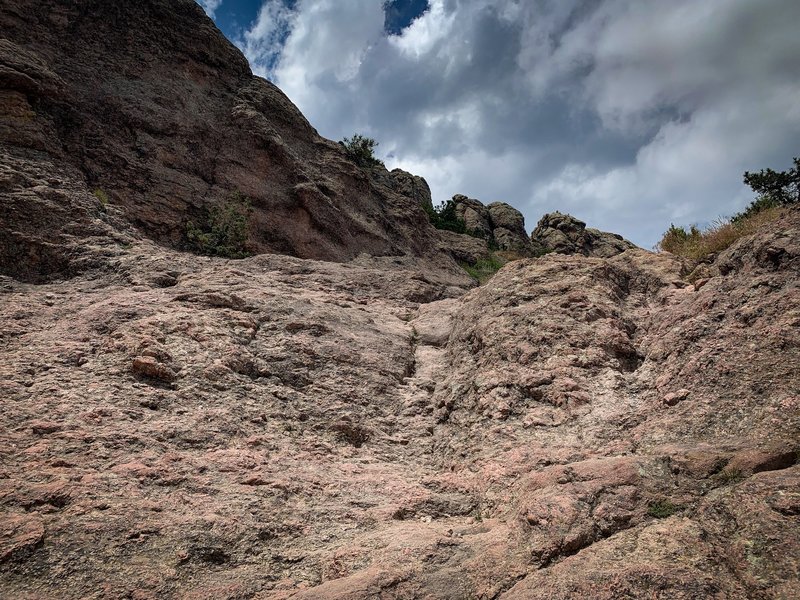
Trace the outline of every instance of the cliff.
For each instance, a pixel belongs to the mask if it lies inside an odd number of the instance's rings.
[[[408,257],[445,280],[466,281],[456,264],[437,249],[438,240],[416,198],[398,193],[349,161],[340,145],[320,137],[293,104],[273,84],[252,75],[244,56],[221,35],[199,6],[191,0],[105,1],[28,0],[0,3],[4,39],[0,48],[0,82],[3,88],[0,130],[3,134],[5,207],[0,226],[11,234],[0,249],[0,267],[25,280],[40,281],[81,271],[82,247],[63,253],[77,227],[81,235],[91,235],[109,224],[119,230],[124,222],[135,234],[174,248],[184,247],[187,222],[202,222],[209,209],[227,206],[235,198],[246,198],[252,208],[247,225],[245,250],[251,253],[277,252],[304,258],[347,261],[359,255]]]

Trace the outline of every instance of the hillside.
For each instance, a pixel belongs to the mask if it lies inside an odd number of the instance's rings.
[[[654,254],[557,212],[543,217],[528,244],[545,255],[512,261],[478,288],[454,259],[484,253],[485,240],[432,228],[413,175],[358,168],[336,143],[321,138],[277,88],[251,74],[244,59],[191,0],[0,1],[0,349],[0,598],[431,599],[800,598],[800,371],[800,213],[794,210],[712,258],[707,277],[688,283],[684,262],[669,253]],[[251,199],[245,259],[201,256],[186,249],[186,222],[238,195]],[[488,205],[461,196],[458,209],[497,240],[518,244],[521,224],[508,205]]]
[[[245,249],[251,253],[276,252],[305,258],[345,261],[360,255],[411,257],[435,276],[464,283],[463,272],[437,248],[438,241],[417,201],[392,190],[347,159],[341,145],[320,137],[293,104],[273,84],[252,75],[243,55],[220,34],[193,0],[104,1],[28,0],[0,3],[4,39],[0,48],[0,80],[4,89],[0,127],[4,140],[3,176],[6,208],[0,226],[11,234],[0,249],[0,267],[23,280],[40,281],[84,271],[85,249],[74,247],[68,260],[63,249],[76,236],[106,236],[104,224],[121,230],[121,222],[162,245],[182,248],[188,222],[202,222],[209,208],[229,206],[235,197],[245,197],[251,206]],[[33,191],[23,195],[15,185]]]

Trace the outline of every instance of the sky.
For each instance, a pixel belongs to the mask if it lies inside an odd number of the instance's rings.
[[[243,51],[255,73],[277,83],[322,135],[336,141],[357,132],[378,140],[377,153],[390,169],[398,167],[426,178],[437,204],[459,193],[485,202],[506,201],[524,214],[529,231],[544,213],[556,210],[574,215],[592,226],[619,233],[643,247],[652,248],[670,224],[705,224],[739,211],[754,198],[741,179],[744,170],[787,169],[800,149],[800,1],[789,0],[199,0],[224,34]]]

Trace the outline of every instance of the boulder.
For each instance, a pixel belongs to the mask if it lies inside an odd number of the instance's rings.
[[[489,238],[492,231],[491,218],[488,210],[481,202],[463,195],[457,194],[452,198],[456,206],[455,212],[458,218],[464,221],[467,231]]]
[[[532,246],[525,230],[524,217],[520,212],[508,204],[500,202],[496,202],[486,206],[478,200],[462,195],[454,195],[453,200],[457,217],[464,221],[469,236],[483,238],[501,250],[512,251],[525,255],[533,255]],[[453,240],[452,236],[445,236],[449,240]]]
[[[607,258],[637,247],[619,235],[592,228],[586,228],[586,223],[570,215],[555,212],[544,215],[540,220],[531,235],[531,241],[535,249],[541,253],[553,252],[566,255],[579,254],[603,258]]]
[[[493,227],[493,237],[498,247],[505,250],[511,250],[528,254],[531,250],[531,245],[525,228],[524,217],[521,212],[508,204],[500,202],[494,202],[487,207]]]

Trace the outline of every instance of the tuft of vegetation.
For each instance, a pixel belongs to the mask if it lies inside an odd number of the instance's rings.
[[[104,213],[110,203],[109,195],[102,189],[98,188],[93,191],[93,194],[100,204],[101,209]]]
[[[243,258],[249,255],[245,249],[249,217],[252,210],[249,200],[237,192],[229,201],[221,205],[214,206],[207,210],[203,218],[199,222],[187,221],[185,228],[185,237],[187,245],[191,250],[200,254],[229,258]]]
[[[481,285],[487,281],[507,262],[495,253],[491,252],[487,257],[479,259],[474,265],[464,263],[460,266],[473,278],[477,280]]]
[[[697,261],[724,250],[740,238],[751,234],[764,225],[779,218],[783,213],[782,208],[795,205],[800,201],[800,159],[794,158],[794,168],[784,172],[778,172],[768,169],[755,173],[745,172],[744,181],[759,195],[747,208],[729,219],[721,218],[702,230],[692,224],[688,229],[672,224],[655,248],[692,260]]]
[[[673,503],[668,498],[651,503],[648,507],[648,514],[655,518],[666,518],[676,513],[681,507]]]
[[[338,438],[356,448],[362,447],[370,438],[369,430],[359,425],[346,422],[340,422],[331,426],[331,430],[338,434]]]
[[[456,204],[454,200],[450,199],[434,207],[425,206],[425,210],[432,225],[438,229],[451,231],[463,234],[467,233],[467,229],[464,221],[457,216],[456,211]]]
[[[384,166],[383,162],[375,156],[375,149],[379,144],[376,140],[359,134],[355,134],[350,138],[345,137],[339,142],[344,148],[348,157],[352,159],[359,166],[367,168],[377,166]]]
[[[451,199],[436,206],[430,207],[424,206],[425,212],[427,213],[429,220],[434,227],[441,230],[446,230],[461,234],[465,234],[480,239],[486,240],[490,251],[494,251],[500,249],[492,236],[483,231],[468,229],[464,220],[458,217],[456,211],[456,204],[455,200]]]
[[[740,469],[732,468],[726,468],[719,472],[717,475],[718,480],[723,484],[732,484],[737,483],[745,479],[745,475]]]
[[[683,227],[671,226],[657,245],[658,250],[665,251],[692,260],[697,261],[726,249],[740,238],[751,234],[767,223],[775,220],[783,214],[782,208],[778,207],[768,208],[734,222],[733,220],[719,219],[703,230],[692,224],[688,230]]]

